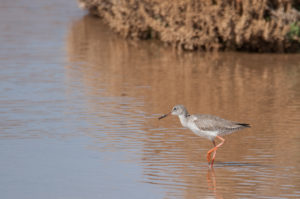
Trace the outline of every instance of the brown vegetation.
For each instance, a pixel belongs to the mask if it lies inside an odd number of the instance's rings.
[[[156,38],[162,41],[170,44],[180,49],[191,50],[243,50],[259,52],[286,52],[299,50],[300,42],[300,2],[297,0],[166,0],[162,1],[156,0],[122,0],[118,1],[104,0],[79,0],[79,5],[94,14],[103,18],[115,31],[128,38],[134,38],[143,39]]]

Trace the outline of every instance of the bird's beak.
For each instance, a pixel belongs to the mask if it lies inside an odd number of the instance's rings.
[[[164,118],[168,116],[171,112],[168,113],[163,115],[158,118],[159,120]]]

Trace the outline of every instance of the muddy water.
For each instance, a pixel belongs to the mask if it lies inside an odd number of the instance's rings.
[[[85,16],[83,12],[77,9],[74,2],[52,4],[45,2],[26,1],[19,3],[11,2],[1,5],[0,60],[0,188],[1,198],[276,198],[300,198],[300,169],[299,165],[300,139],[300,55],[228,53],[179,53],[154,42],[127,41],[112,33],[99,19]],[[177,118],[171,116],[159,121],[156,118],[169,111],[176,104],[184,104],[191,113],[205,113],[217,115],[228,119],[252,124],[252,128],[241,131],[225,137],[226,142],[218,151],[214,170],[207,169],[205,154],[213,146],[209,141],[198,137],[186,129],[182,128]]]

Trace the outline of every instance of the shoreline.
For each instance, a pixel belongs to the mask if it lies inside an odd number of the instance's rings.
[[[95,15],[103,19],[113,30],[121,35],[125,38],[136,39],[157,39],[174,47],[180,50],[195,51],[229,51],[264,52],[299,52],[300,48],[300,18],[299,3],[288,2],[254,1],[241,1],[237,0],[227,1],[203,1],[199,0],[189,1],[183,0],[169,1],[145,0],[121,1],[117,3],[107,0],[78,0],[79,7],[88,10],[90,14]]]

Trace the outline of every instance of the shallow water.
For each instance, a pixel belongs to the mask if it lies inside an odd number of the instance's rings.
[[[228,53],[181,53],[153,42],[141,42],[124,40],[110,31],[99,19],[87,16],[72,2],[51,1],[47,2],[29,0],[20,2],[1,2],[0,61],[0,190],[1,198],[179,198],[300,198],[299,139],[300,107],[300,55]],[[181,127],[177,117],[168,117],[160,121],[156,118],[167,112],[176,104],[184,104],[191,113],[204,113],[217,115],[232,120],[251,124],[252,128],[240,131],[225,137],[226,142],[217,152],[215,167],[212,171],[207,168],[206,153],[212,146],[210,141],[196,136],[188,130]]]

